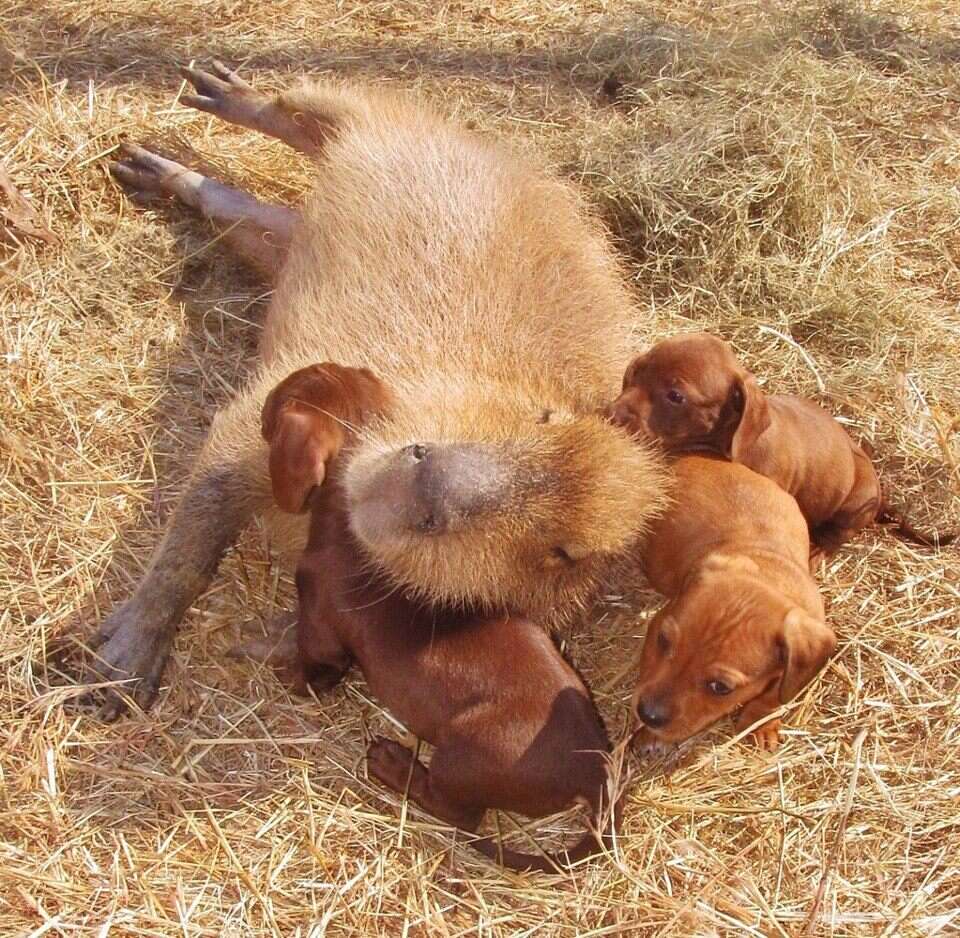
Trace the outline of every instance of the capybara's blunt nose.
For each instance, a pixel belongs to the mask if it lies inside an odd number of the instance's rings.
[[[659,728],[667,724],[670,719],[670,714],[669,709],[663,701],[654,699],[642,699],[638,702],[637,709],[637,715],[642,722],[649,727],[654,728]]]
[[[414,527],[425,533],[443,533],[455,529],[464,521],[486,510],[490,510],[503,500],[510,482],[510,476],[504,464],[502,454],[491,448],[480,444],[455,444],[437,445],[417,444],[408,448],[410,457],[414,463],[410,496],[415,515],[419,516]]]
[[[383,457],[379,469],[359,488],[354,491],[350,525],[366,540],[409,534],[434,535],[454,532],[486,512],[494,512],[509,501],[517,502],[513,488],[513,461],[502,447],[478,443],[426,443],[406,445]]]

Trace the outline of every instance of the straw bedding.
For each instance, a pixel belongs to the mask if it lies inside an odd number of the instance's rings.
[[[718,726],[660,765],[626,759],[631,790],[617,856],[597,859],[564,878],[508,874],[485,864],[447,830],[366,780],[361,755],[371,732],[398,732],[355,676],[322,700],[291,699],[268,672],[227,657],[244,620],[263,620],[292,602],[291,586],[260,530],[249,530],[185,621],[160,701],[150,712],[106,727],[69,704],[78,691],[46,654],[56,644],[73,647],[136,581],[212,414],[251,369],[266,290],[229,259],[205,224],[167,203],[134,206],[105,175],[105,161],[122,136],[154,143],[269,199],[294,201],[309,183],[309,166],[281,146],[177,107],[174,64],[219,56],[268,89],[299,75],[333,73],[408,87],[481,131],[507,137],[583,187],[626,251],[646,315],[637,327],[637,344],[675,330],[709,328],[726,336],[769,387],[816,396],[873,448],[891,498],[927,524],[957,525],[960,486],[960,18],[935,0],[863,7],[834,4],[560,2],[356,3],[53,0],[46,4],[0,2],[0,163],[9,175],[0,238],[0,313],[5,379],[0,387],[0,655],[0,933],[7,935],[948,935],[960,929],[960,553],[916,549],[876,530],[856,540],[821,572],[831,621],[842,640],[836,658],[792,706],[780,754],[760,754]],[[616,738],[625,726],[632,662],[656,599],[639,589],[607,597],[567,639]],[[542,842],[579,824],[567,816],[534,826]]]

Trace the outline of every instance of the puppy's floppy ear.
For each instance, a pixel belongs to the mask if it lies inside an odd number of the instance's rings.
[[[759,567],[753,559],[743,554],[724,554],[715,552],[709,555],[700,567],[701,573],[725,573],[730,574],[734,573],[751,575],[759,573]]]
[[[771,421],[768,404],[754,376],[746,371],[735,378],[718,422],[725,438],[720,441],[726,456],[733,462],[741,461],[760,436],[770,425]]]
[[[270,445],[269,466],[273,495],[277,504],[282,510],[293,513],[302,513],[312,489],[324,481],[326,461],[341,447],[343,434],[338,426],[323,413],[300,406],[295,402],[287,402],[279,411],[272,422],[272,433],[268,441]]]
[[[816,675],[836,648],[837,640],[832,629],[800,608],[793,608],[785,615],[782,632],[777,640],[783,665],[783,674],[779,689],[779,698],[782,703],[789,701]]]
[[[622,390],[625,391],[637,382],[641,371],[646,364],[649,356],[649,348],[635,356],[629,363],[625,369],[622,384]]]

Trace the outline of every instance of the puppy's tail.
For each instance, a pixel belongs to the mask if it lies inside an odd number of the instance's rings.
[[[615,836],[620,830],[625,792],[619,796],[608,815],[602,832],[591,829],[572,847],[557,853],[526,854],[506,847],[489,836],[472,841],[471,845],[489,859],[511,869],[521,871],[538,871],[548,873],[562,873],[578,862],[602,851],[612,851]]]
[[[876,519],[878,523],[893,526],[896,533],[905,539],[922,546],[931,547],[945,546],[957,540],[959,532],[940,533],[939,531],[925,532],[920,531],[911,524],[900,510],[885,503],[881,505]]]

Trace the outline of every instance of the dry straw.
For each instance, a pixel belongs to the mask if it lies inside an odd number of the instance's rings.
[[[509,875],[482,862],[449,831],[365,780],[361,754],[372,731],[399,733],[356,677],[322,700],[291,699],[268,674],[226,657],[244,619],[264,619],[291,603],[290,587],[258,530],[245,535],[213,587],[189,613],[158,705],[149,713],[106,727],[63,705],[76,691],[44,658],[52,643],[83,635],[135,582],[212,413],[251,368],[265,292],[224,254],[210,230],[175,206],[134,206],[106,176],[103,164],[122,136],[157,143],[273,199],[294,200],[309,182],[309,167],[281,147],[175,106],[175,64],[220,56],[268,88],[299,74],[332,72],[411,87],[449,113],[544,157],[588,192],[627,251],[644,312],[636,341],[677,329],[709,328],[726,335],[769,386],[818,396],[874,449],[891,496],[926,522],[957,523],[960,393],[960,21],[947,2],[888,3],[900,14],[842,6],[688,3],[589,2],[229,3],[0,0],[0,164],[57,241],[29,236],[4,216],[0,284],[4,381],[0,390],[0,650],[4,664],[0,777],[0,935],[65,935],[949,935],[960,929],[960,562],[956,551],[919,551],[877,531],[863,536],[822,571],[830,617],[842,639],[836,659],[790,708],[785,744],[776,758],[756,752],[722,726],[684,748],[669,764],[631,765],[635,774],[617,856],[589,863],[567,878]],[[642,593],[607,600],[568,639],[615,734],[623,728],[633,658],[654,598]],[[578,826],[568,818],[535,826],[537,837]]]

